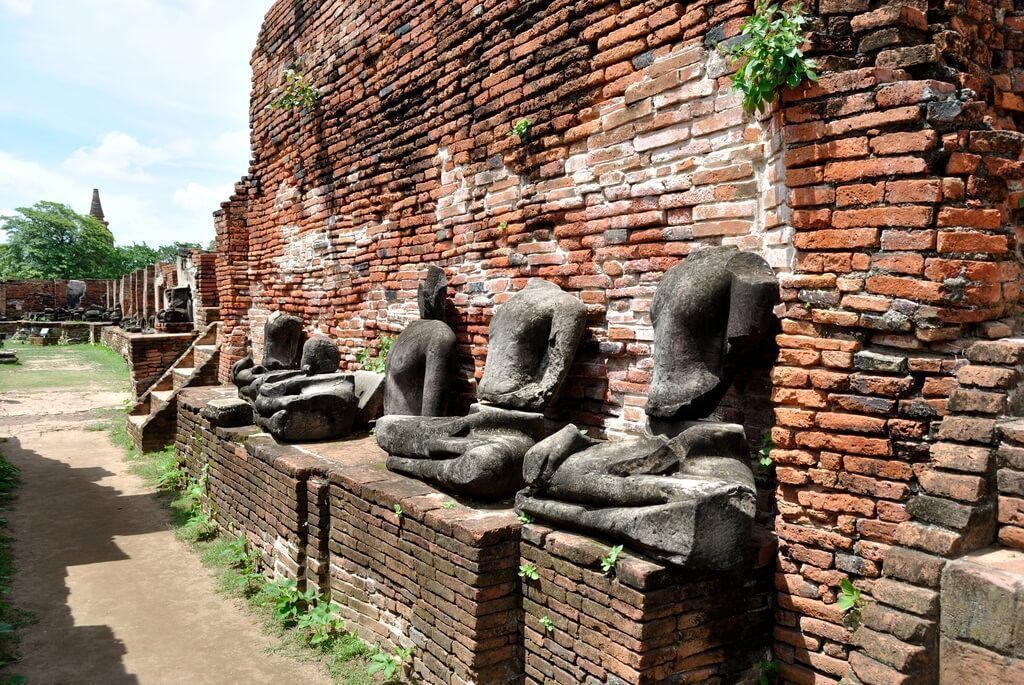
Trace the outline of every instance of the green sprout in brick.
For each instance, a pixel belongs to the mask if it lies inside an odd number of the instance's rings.
[[[449,500],[447,501],[446,501],[442,504],[442,508],[448,510],[453,509],[457,506],[456,502],[452,501],[453,500]]]
[[[529,119],[524,118],[517,121],[512,125],[508,134],[509,138],[514,136],[519,138],[521,142],[526,142],[529,138],[532,125]]]
[[[555,627],[553,622],[547,615],[540,617],[539,622],[543,627],[547,633],[553,632]]]
[[[613,575],[617,561],[623,550],[623,545],[616,545],[608,549],[608,554],[601,559],[601,566],[603,574],[607,576]]]
[[[499,231],[504,232],[507,230],[509,225],[507,221],[503,221],[498,224],[498,227]]]
[[[774,685],[778,682],[779,674],[779,668],[778,663],[774,661],[770,653],[767,658],[761,661],[759,665],[759,670],[758,685]]]
[[[284,70],[284,84],[270,92],[276,97],[267,108],[274,110],[284,110],[299,109],[309,112],[314,110],[320,97],[319,92],[308,77],[292,68]]]
[[[837,600],[837,604],[844,613],[844,625],[851,630],[855,630],[861,624],[861,612],[865,605],[865,601],[861,595],[861,590],[853,585],[849,579],[843,579],[840,584],[840,590]]]
[[[535,565],[530,563],[526,563],[519,566],[518,576],[521,578],[535,581],[540,579],[540,575]]]
[[[534,521],[534,517],[526,512],[522,512],[517,515],[517,519],[520,523],[525,524],[532,524]]]
[[[759,466],[763,469],[769,469],[774,463],[770,453],[777,447],[772,440],[770,432],[765,432],[762,438],[761,446],[758,452],[759,462],[758,460]]]
[[[396,516],[400,520],[402,520],[404,516],[404,510],[400,503],[393,506],[393,510]]]

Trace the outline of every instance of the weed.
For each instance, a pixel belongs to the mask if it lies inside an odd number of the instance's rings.
[[[366,672],[371,675],[378,673],[382,675],[385,683],[393,682],[401,669],[406,670],[411,666],[411,660],[415,648],[398,648],[393,654],[380,650],[370,657],[370,664]]]
[[[520,512],[517,516],[518,521],[523,524],[530,524],[534,523],[534,517],[530,514],[526,512]]]
[[[296,627],[304,635],[306,640],[310,645],[318,648],[328,643],[344,632],[344,622],[339,613],[338,607],[323,598],[317,597],[313,606],[304,614],[299,617]]]
[[[812,59],[805,57],[801,48],[805,40],[804,26],[807,20],[801,5],[797,4],[790,9],[783,9],[777,4],[770,4],[760,1],[753,15],[747,18],[741,26],[741,35],[746,39],[727,53],[731,58],[742,63],[732,78],[732,87],[743,94],[743,105],[747,112],[759,111],[763,113],[774,100],[779,89],[783,87],[796,87],[806,80],[817,81],[816,62]]]
[[[774,464],[771,453],[776,447],[772,439],[770,431],[766,431],[762,437],[761,445],[758,454],[758,463],[760,468],[764,469],[768,469]]]
[[[316,108],[320,95],[310,78],[291,67],[283,71],[283,85],[270,91],[276,98],[268,105],[268,109],[281,110],[300,109],[311,113]]]
[[[456,508],[457,504],[456,502],[449,500],[442,504],[442,508],[448,510]]]
[[[758,685],[775,685],[779,677],[779,668],[778,663],[773,660],[770,653],[767,658],[761,661],[758,681]]]
[[[384,373],[386,369],[387,358],[394,343],[395,338],[393,336],[379,335],[376,344],[376,354],[371,356],[371,348],[364,348],[357,353],[356,358],[362,369],[379,373]]]
[[[547,615],[540,617],[539,622],[543,627],[547,633],[553,632],[555,628],[554,623]]]
[[[405,514],[401,504],[394,504],[393,509],[394,513],[399,521],[403,519]]]
[[[601,559],[601,567],[604,575],[609,576],[614,574],[616,564],[619,557],[623,550],[623,545],[616,545],[608,549],[608,554]]]
[[[504,232],[508,229],[508,225],[509,225],[507,221],[503,221],[498,224],[498,230],[502,232]]]
[[[518,575],[521,578],[536,581],[540,579],[540,575],[535,565],[530,563],[526,563],[519,566]]]
[[[532,122],[528,119],[524,118],[513,123],[508,134],[509,137],[518,137],[522,143],[529,140],[532,124]]]
[[[314,594],[312,590],[299,591],[295,580],[287,579],[277,579],[266,584],[262,591],[273,607],[275,619],[284,627],[291,627],[296,626],[301,616],[315,600]]]
[[[15,569],[11,548],[12,538],[0,534],[0,668],[18,659],[18,638],[17,629],[33,623],[35,619],[34,614],[15,608],[11,601],[11,586]],[[19,486],[21,481],[19,469],[0,455],[0,512],[4,512],[15,497],[16,490]],[[0,515],[0,528],[6,528],[8,524],[5,516]],[[13,681],[23,676],[11,675],[8,681]]]
[[[851,630],[855,630],[861,624],[861,614],[862,610],[865,605],[865,601],[861,595],[861,590],[853,585],[849,579],[843,579],[840,584],[840,592],[837,598],[837,604],[844,613],[844,625]]]

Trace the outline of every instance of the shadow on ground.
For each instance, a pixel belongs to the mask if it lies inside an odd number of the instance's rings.
[[[11,534],[16,539],[15,562],[18,569],[32,569],[31,575],[20,575],[15,582],[14,594],[19,608],[34,612],[38,623],[23,632],[21,651],[27,659],[4,670],[29,676],[30,682],[47,683],[93,682],[114,685],[137,684],[139,679],[124,670],[125,646],[108,625],[74,625],[68,579],[73,567],[129,559],[113,538],[167,530],[167,523],[152,516],[157,494],[126,495],[98,482],[115,474],[101,468],[75,468],[24,447],[18,438],[9,438],[0,448],[7,459],[21,468],[23,484],[18,499],[41,498],[48,506],[16,506],[9,516]],[[60,658],[61,652],[74,660]]]

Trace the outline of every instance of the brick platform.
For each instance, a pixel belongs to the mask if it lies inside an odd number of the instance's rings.
[[[536,566],[540,580],[522,579],[524,618],[526,684],[600,683],[629,684],[701,682],[729,683],[757,681],[758,665],[770,644],[772,547],[766,544],[742,571],[710,577],[687,574],[627,552],[620,555],[613,578],[603,574],[600,565],[610,546],[584,536],[553,530],[536,524],[523,527],[522,562]],[[553,623],[550,631],[542,622],[545,617]]]
[[[422,483],[389,472],[379,463],[331,470],[331,569],[332,595],[343,607],[343,614],[364,639],[386,645],[417,645],[416,672],[426,683],[520,683],[521,661],[517,583],[519,525],[511,509],[482,510],[461,504],[446,510],[444,505],[455,500]],[[402,506],[403,516],[395,515],[394,505]]]
[[[234,395],[234,387],[184,389],[178,398],[178,451],[194,478],[207,477],[206,506],[222,529],[244,535],[259,550],[269,576],[291,578],[327,594],[339,605],[349,627],[367,641],[387,648],[416,645],[415,669],[424,683],[521,683],[522,659],[517,573],[520,526],[510,508],[478,509],[460,503],[424,484],[389,472],[382,466],[385,456],[372,437],[303,445],[280,445],[254,426],[231,429],[212,428],[199,412],[209,399]],[[402,506],[402,517],[395,515],[395,504]]]
[[[130,370],[134,398],[139,398],[186,350],[191,345],[196,333],[129,333],[118,327],[111,326],[103,329],[102,342],[113,349],[126,359]]]

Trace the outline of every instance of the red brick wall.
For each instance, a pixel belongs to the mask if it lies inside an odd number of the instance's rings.
[[[1010,336],[1020,294],[1017,254],[1022,138],[1017,132],[1021,100],[1011,91],[1023,85],[1010,71],[1020,66],[1021,24],[1010,3],[895,4],[871,10],[868,3],[821,1],[814,42],[826,72],[820,83],[785,95],[783,136],[796,259],[793,274],[784,278],[784,311],[774,383],[778,532],[780,538],[777,654],[785,677],[795,682],[833,683],[852,670],[863,683],[931,683],[937,678],[938,583],[945,559],[993,541],[995,460],[967,463],[968,443],[990,444],[992,436],[979,433],[991,420],[969,383],[952,394],[972,340]],[[849,576],[867,597],[863,628],[852,634],[841,627],[842,612],[834,605],[839,580]]]
[[[724,59],[703,43],[711,30],[723,37],[735,33],[746,3],[592,2],[489,3],[480,13],[463,3],[280,2],[270,11],[254,59],[253,137],[255,157],[250,176],[220,218],[221,298],[228,347],[223,370],[242,354],[247,328],[259,353],[263,323],[271,311],[287,310],[338,339],[349,361],[380,332],[398,332],[415,313],[415,286],[427,263],[446,266],[453,308],[449,317],[459,338],[461,394],[467,403],[484,361],[487,326],[493,308],[534,276],[544,277],[579,295],[589,305],[591,326],[564,392],[562,408],[579,422],[622,433],[641,427],[652,331],[648,311],[660,275],[698,245],[729,243],[760,250],[781,270],[792,261],[778,207],[780,162],[777,131],[745,117],[728,85]],[[323,91],[319,110],[314,116],[266,109],[283,69],[296,61]],[[513,122],[525,116],[533,122],[531,140],[525,145],[507,135]],[[769,423],[766,379],[760,394],[758,439]],[[338,45],[320,38],[340,33],[350,36]],[[360,67],[338,71],[337,64],[351,61]]]
[[[67,280],[12,280],[0,283],[0,312],[4,312],[8,318],[16,318],[23,314],[42,311],[47,308],[63,308],[67,306],[66,294]],[[107,308],[108,289],[110,281],[99,279],[84,279],[87,289],[80,306],[86,309],[93,307],[103,309]]]
[[[557,412],[616,437],[640,429],[651,366],[649,303],[663,271],[700,245],[733,244],[761,252],[781,275],[779,350],[766,350],[765,372],[751,376],[725,401],[720,417],[743,422],[753,443],[771,426],[779,481],[775,496],[779,549],[776,653],[786,680],[835,683],[852,668],[863,683],[933,682],[935,675],[938,573],[946,558],[994,539],[995,472],[985,471],[986,488],[965,502],[962,475],[936,455],[963,351],[976,340],[1011,336],[1020,293],[1017,248],[1024,139],[1019,135],[1022,22],[1010,3],[893,4],[878,8],[860,0],[812,2],[812,50],[821,62],[822,81],[786,94],[773,117],[761,123],[744,116],[715,43],[734,37],[750,3],[584,0],[511,3],[279,1],[269,13],[253,58],[253,163],[217,220],[223,336],[222,377],[251,341],[259,355],[263,324],[271,311],[286,310],[339,340],[348,362],[380,332],[397,332],[415,313],[415,286],[427,263],[445,266],[460,354],[458,391],[466,403],[483,368],[490,313],[533,275],[554,281],[589,304],[589,328]],[[323,96],[314,113],[268,110],[283,69],[292,65],[309,76]],[[835,601],[839,581],[851,577],[874,606],[856,636],[845,628]],[[990,518],[961,527],[937,522],[928,507],[962,513],[961,504]],[[506,134],[524,116],[534,124],[526,144]]]

